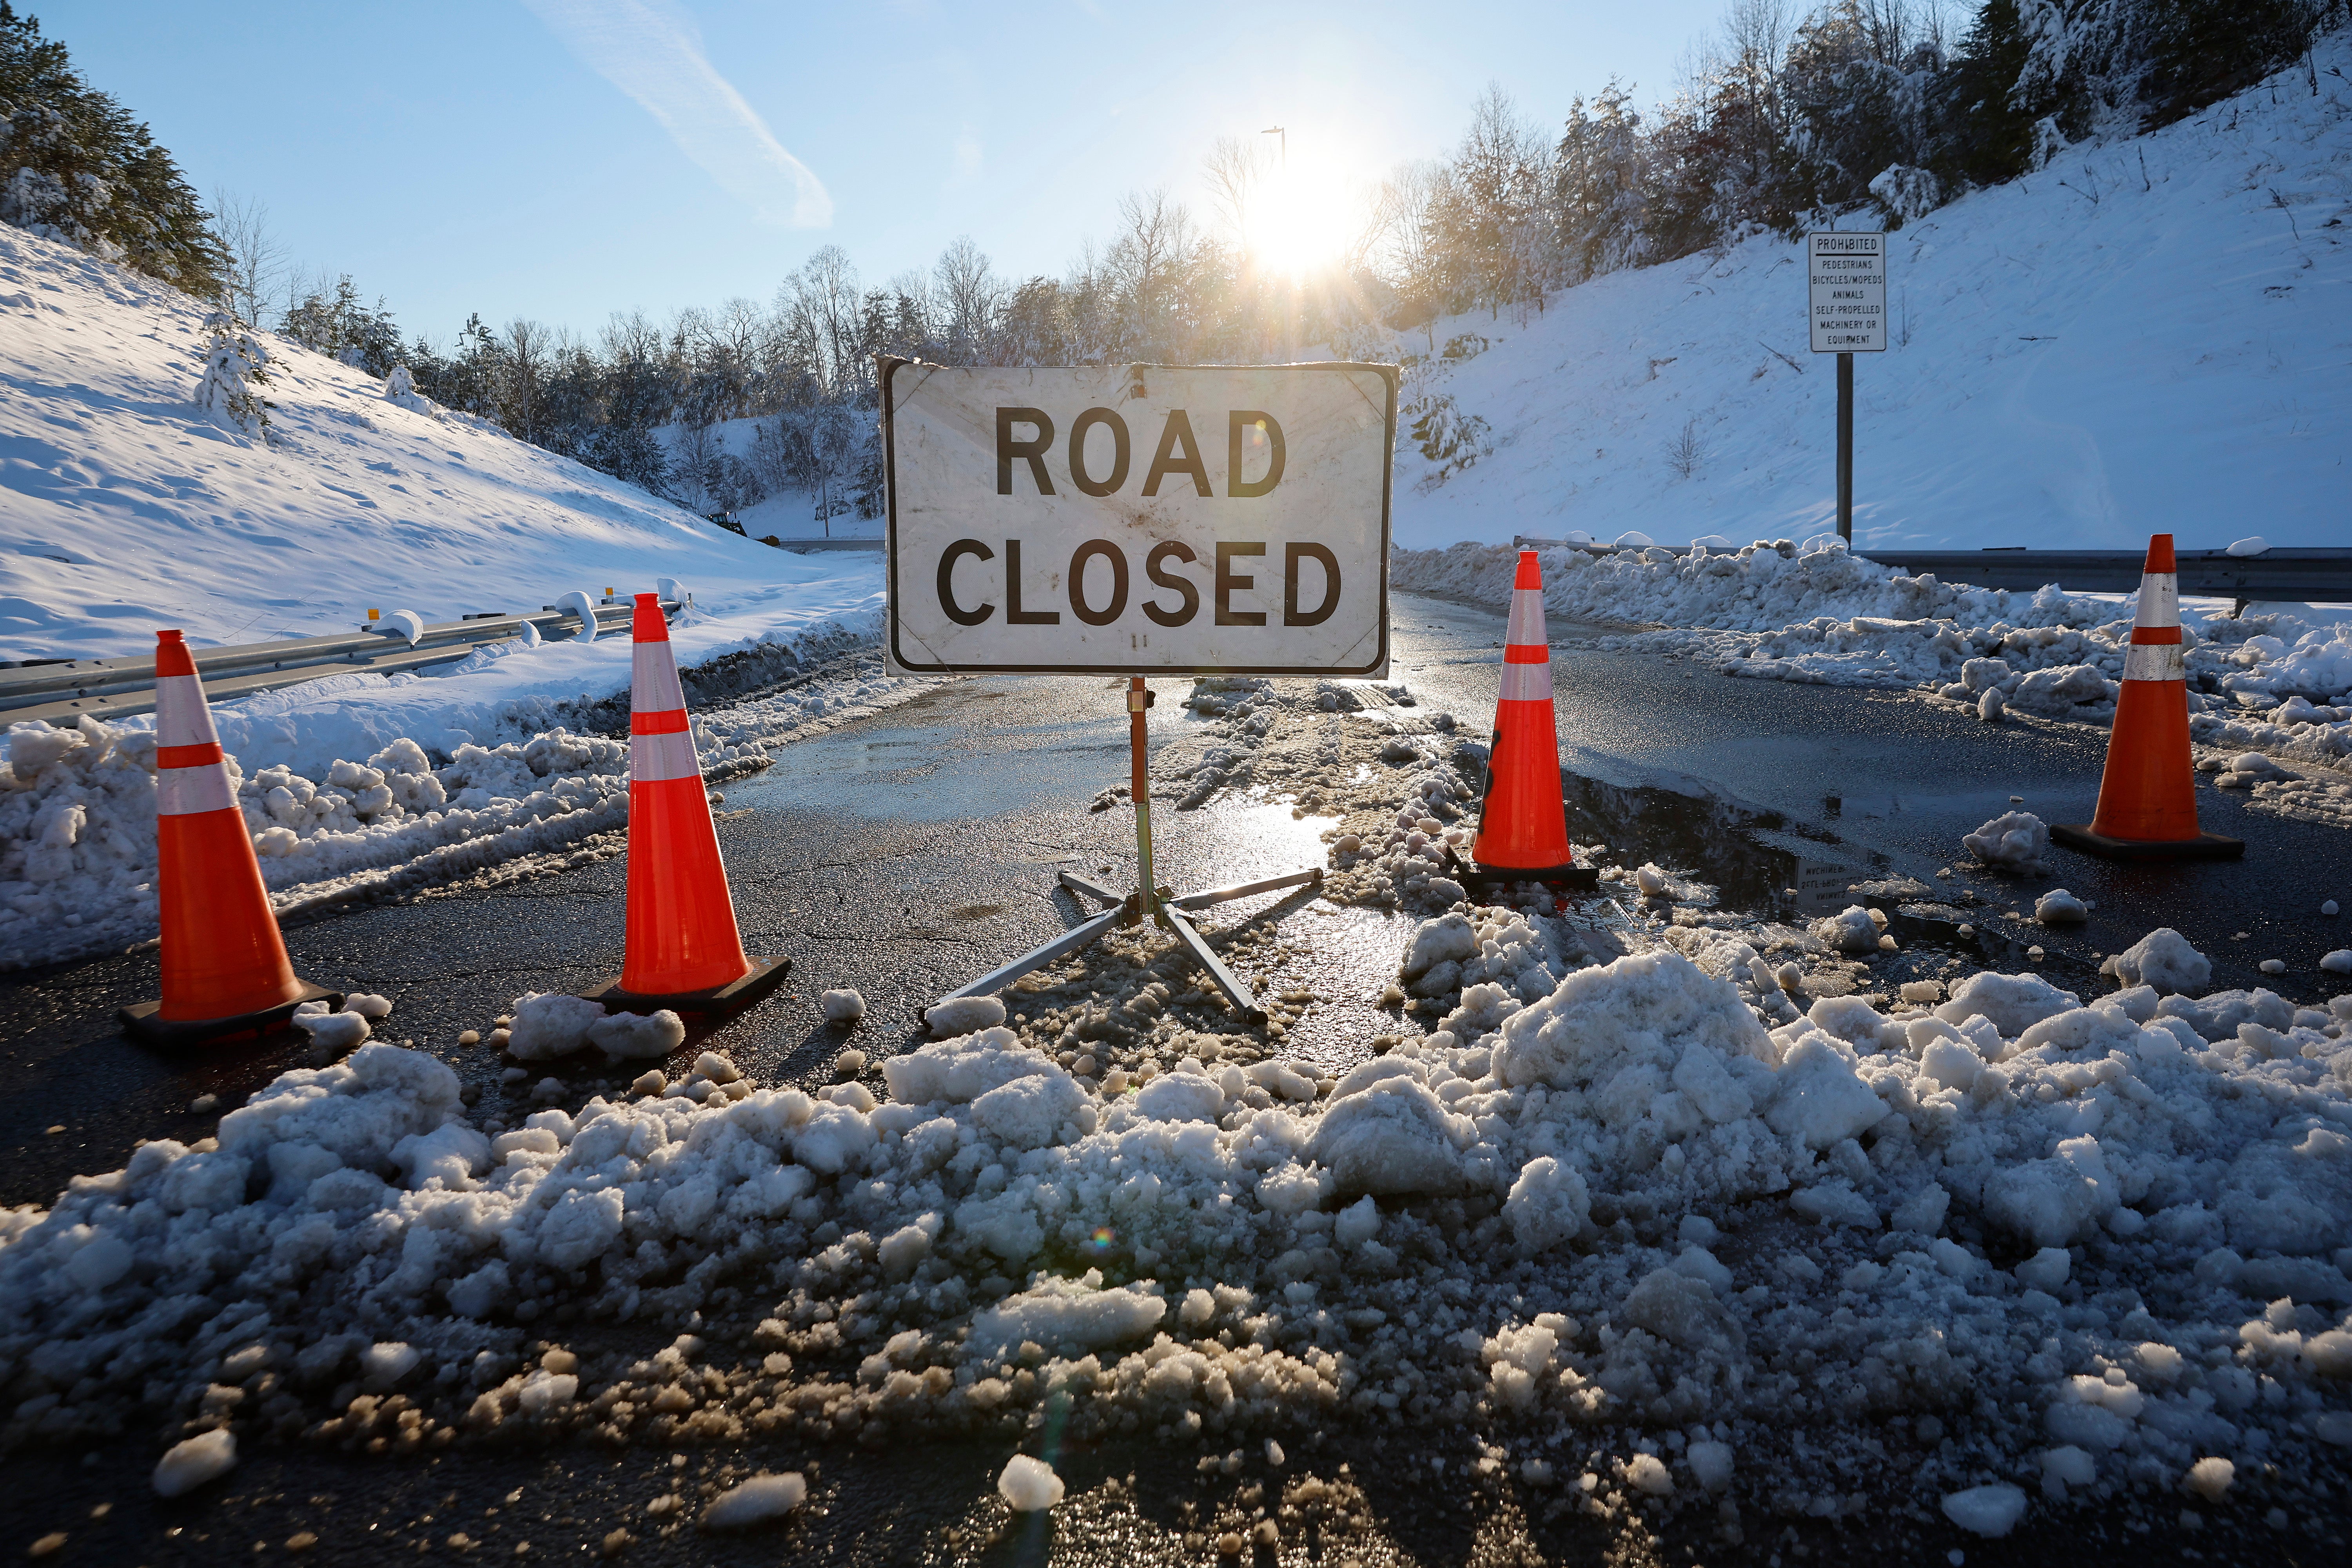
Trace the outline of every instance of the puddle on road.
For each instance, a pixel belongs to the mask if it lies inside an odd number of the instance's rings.
[[[1716,890],[1716,908],[1763,915],[1815,914],[1832,899],[1843,908],[1847,882],[1890,874],[1889,858],[1848,843],[1817,826],[1774,810],[1745,807],[1713,795],[1682,792],[1658,785],[1629,787],[1563,772],[1563,789],[1572,841],[1604,844],[1616,860],[1630,868],[1652,862],[1679,880],[1703,883]]]

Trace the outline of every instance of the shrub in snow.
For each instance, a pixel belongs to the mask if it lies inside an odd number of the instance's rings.
[[[1899,227],[1901,224],[1925,216],[1942,203],[1941,184],[1930,170],[1898,163],[1890,165],[1869,182],[1867,191],[1890,222],[1889,227]]]
[[[215,311],[206,318],[203,327],[209,342],[194,399],[196,405],[226,426],[251,437],[268,437],[270,410],[276,406],[264,395],[272,379],[268,370],[268,355],[253,336],[251,329],[226,312]]]
[[[2105,966],[2126,986],[2148,985],[2160,994],[2200,992],[2210,981],[2211,963],[2173,928],[2158,928],[2107,962]]]
[[[998,1479],[997,1489],[1015,1511],[1027,1512],[1046,1510],[1062,1500],[1066,1484],[1044,1460],[1018,1453],[1010,1459]]]
[[[748,1528],[787,1514],[803,1505],[807,1493],[804,1479],[799,1472],[764,1473],[757,1474],[721,1493],[705,1507],[698,1521],[705,1530],[735,1530]]]
[[[2039,817],[2029,812],[2009,812],[1986,823],[1975,831],[1963,837],[1963,844],[1984,866],[2018,873],[2036,868],[2051,844],[2047,828]]]

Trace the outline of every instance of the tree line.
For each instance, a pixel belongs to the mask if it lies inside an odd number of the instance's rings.
[[[776,493],[805,491],[818,518],[879,509],[875,360],[885,353],[958,364],[1268,362],[1325,349],[1341,355],[1391,352],[1396,333],[1427,330],[1447,314],[1541,310],[1549,293],[1610,271],[1672,259],[1770,231],[1790,236],[1846,218],[1897,226],[1962,194],[2042,167],[2076,142],[2135,133],[2177,120],[2300,58],[2317,90],[2313,41],[2347,19],[2347,0],[1734,0],[1716,32],[1695,46],[1670,92],[1644,110],[1620,83],[1573,103],[1558,130],[1532,121],[1496,89],[1478,100],[1460,142],[1444,156],[1396,169],[1370,192],[1339,258],[1303,279],[1266,264],[1252,247],[1250,216],[1274,174],[1263,142],[1222,141],[1205,160],[1206,216],[1159,190],[1125,197],[1108,241],[1087,246],[1059,277],[1005,278],[967,237],[924,268],[868,283],[839,247],[823,247],[762,301],[614,316],[592,337],[520,317],[495,329],[475,315],[453,341],[404,340],[384,301],[367,302],[349,277],[289,279],[259,207],[222,198],[205,213],[161,149],[0,0],[0,216],[110,253],[297,341],[381,376],[404,364],[424,395],[704,512],[731,511]],[[1413,438],[1452,453],[1475,439],[1454,412],[1433,406],[1415,420]],[[756,420],[747,451],[726,450],[717,426]],[[90,168],[108,193],[101,201],[78,177]]]

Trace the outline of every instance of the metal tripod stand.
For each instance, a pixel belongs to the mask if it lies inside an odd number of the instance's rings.
[[[1321,883],[1323,868],[1181,896],[1154,881],[1147,755],[1148,733],[1146,712],[1156,698],[1140,677],[1132,677],[1126,697],[1130,721],[1130,790],[1136,812],[1139,860],[1137,890],[1126,895],[1067,869],[1057,874],[1059,885],[1111,906],[1059,936],[940,998],[933,1005],[965,997],[994,994],[1020,977],[1091,944],[1116,926],[1132,926],[1147,919],[1172,932],[1207,973],[1232,1006],[1254,1026],[1265,1019],[1252,992],[1211,949],[1190,917],[1190,911],[1256,894]]]

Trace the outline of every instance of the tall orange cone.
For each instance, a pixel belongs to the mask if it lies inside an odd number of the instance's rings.
[[[341,994],[306,984],[294,976],[195,667],[180,629],[159,630],[156,659],[158,894],[161,940],[162,1000],[122,1008],[117,1017],[132,1037],[155,1043],[182,1044],[275,1026],[306,1000],[341,1001]]]
[[[1473,848],[1469,877],[1474,883],[1530,881],[1597,886],[1598,868],[1574,866],[1565,820],[1539,563],[1535,551],[1520,552],[1510,606],[1486,793]]]
[[[2242,841],[2199,830],[2187,701],[2185,656],[2179,617],[2178,576],[2171,534],[2151,535],[2098,801],[2092,824],[2052,826],[2052,838],[2069,847],[2109,858],[2232,858],[2243,854]]]
[[[789,959],[751,960],[743,951],[668,634],[656,594],[635,595],[630,798],[625,960],[620,977],[589,994],[614,1011],[730,1013],[750,1005],[782,982],[790,970]]]

